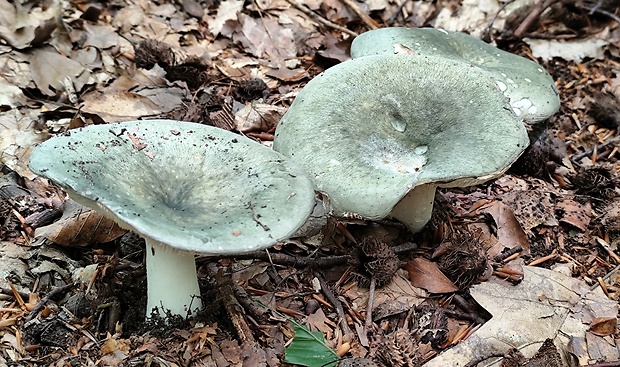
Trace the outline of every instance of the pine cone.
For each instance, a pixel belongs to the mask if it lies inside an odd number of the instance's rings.
[[[382,343],[377,350],[376,357],[379,362],[388,367],[416,367],[421,366],[423,357],[418,349],[418,344],[415,337],[408,331],[404,329],[399,329],[385,336]]]

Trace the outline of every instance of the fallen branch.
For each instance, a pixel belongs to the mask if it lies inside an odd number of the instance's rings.
[[[294,0],[287,0],[288,4],[289,3],[299,10],[313,19],[319,23],[331,28],[335,29],[352,36],[357,36],[358,34],[344,27],[342,27],[322,17],[311,10],[304,5]]]
[[[571,158],[571,162],[579,166],[581,166],[581,164],[577,162],[585,157],[590,155],[596,150],[597,152],[601,152],[603,148],[615,143],[620,142],[620,136],[617,136],[613,138],[604,143],[598,145],[594,148],[578,154],[572,156]]]
[[[42,310],[49,301],[63,294],[73,288],[75,284],[74,283],[70,283],[64,286],[58,287],[49,292],[42,298],[40,302],[38,302],[29,314],[25,321],[26,323],[34,319],[38,313]]]
[[[348,335],[353,334],[347,323],[347,320],[341,303],[334,294],[329,288],[327,284],[321,275],[315,272],[314,276],[318,279],[321,286],[321,289],[327,298],[332,304],[336,309],[344,335]]]
[[[514,32],[514,36],[518,38],[522,38],[527,31],[532,25],[546,9],[560,0],[540,0],[533,6],[530,12],[527,16]]]
[[[361,10],[357,4],[357,3],[351,0],[342,0],[343,3],[348,6],[350,10],[351,10],[358,16],[368,29],[372,30],[380,28],[379,27],[379,25],[367,14],[361,11]]]

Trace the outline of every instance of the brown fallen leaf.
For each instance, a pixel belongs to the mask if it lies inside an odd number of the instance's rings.
[[[278,79],[282,81],[291,82],[296,82],[308,77],[309,75],[305,69],[301,68],[290,69],[282,66],[277,69],[270,69],[265,75]]]
[[[517,246],[521,246],[523,250],[522,254],[529,254],[529,241],[527,236],[523,229],[517,220],[511,208],[507,205],[499,201],[495,201],[489,205],[482,208],[481,211],[490,214],[493,218],[497,226],[497,236],[500,244],[507,248],[511,248]],[[500,248],[498,253],[502,251]]]
[[[19,2],[15,3],[5,0],[0,0],[0,38],[15,48],[22,49],[47,41],[60,23],[58,20],[62,9],[61,3],[50,3],[44,10],[33,4],[29,5]]]
[[[555,216],[554,204],[550,194],[541,188],[532,188],[525,190],[511,190],[502,196],[502,201],[508,205],[513,211],[516,218],[527,233],[531,234],[532,229],[541,225],[548,226],[557,226],[558,222]]]
[[[598,317],[593,320],[590,327],[589,331],[596,335],[601,336],[606,336],[614,334],[616,330],[617,318],[613,317]]]
[[[439,269],[437,264],[422,258],[414,258],[405,265],[412,285],[416,287],[425,289],[431,293],[448,293],[455,292],[459,290]]]
[[[64,83],[68,80],[73,84],[77,78],[86,69],[79,63],[67,57],[56,52],[49,51],[48,49],[34,50],[30,59],[30,68],[33,79],[39,90],[46,95],[50,96],[54,96],[59,92],[65,91],[66,87]],[[50,87],[54,88],[53,92]]]
[[[92,210],[79,205],[73,201],[69,200],[65,204],[65,210],[60,220],[48,226],[38,228],[35,233],[36,237],[42,236],[57,244],[68,247],[80,247],[95,243],[102,243],[109,242],[128,232],[120,227],[113,221]]]
[[[574,226],[582,231],[586,230],[590,222],[591,218],[591,207],[589,202],[585,204],[581,204],[573,200],[568,199],[558,203],[556,206],[556,211],[560,211],[564,214],[561,215],[560,222],[562,222]]]
[[[269,131],[275,127],[285,111],[284,107],[280,107],[262,103],[248,103],[235,114],[236,129],[242,132],[257,131]]]
[[[146,116],[160,115],[163,111],[150,98],[131,92],[103,93],[99,91],[94,91],[83,95],[84,102],[81,109],[86,112],[98,115],[108,122],[114,122],[135,119]]]
[[[264,17],[256,19],[242,13],[237,14],[239,25],[232,39],[236,42],[242,44],[246,51],[257,57],[271,60],[271,65],[277,67],[283,64],[285,60],[297,57],[297,52],[293,31],[287,28],[279,23],[277,19],[272,17]]]

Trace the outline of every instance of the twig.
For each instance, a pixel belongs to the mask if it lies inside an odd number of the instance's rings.
[[[348,263],[354,259],[349,255],[341,255],[327,256],[315,258],[302,257],[276,252],[270,252],[269,254],[264,251],[251,252],[251,253],[236,255],[233,257],[236,259],[256,259],[266,261],[275,264],[303,269],[308,267],[313,268],[327,268]],[[417,244],[412,242],[407,242],[393,247],[394,252],[397,254],[408,252],[417,248]],[[207,259],[210,261],[219,258],[229,258],[232,256],[220,256],[216,257],[203,257],[198,259]]]
[[[253,253],[235,255],[234,259],[256,259],[270,262],[270,263],[298,268],[304,268],[308,267],[313,268],[321,268],[332,267],[338,265],[346,264],[352,258],[347,255],[325,256],[327,257],[312,258],[296,256],[280,253],[276,253],[272,252],[268,254],[264,251],[251,252]],[[221,258],[229,258],[232,256],[221,256]],[[214,257],[209,257],[210,262]]]
[[[418,248],[418,244],[411,242],[406,242],[399,245],[395,246],[392,247],[392,249],[396,255],[411,251]]]
[[[286,1],[305,14],[309,16],[319,23],[323,24],[325,26],[335,29],[352,36],[357,36],[358,34],[346,28],[340,26],[322,17],[311,10],[304,5],[294,0],[286,0]]]
[[[29,314],[25,321],[26,323],[32,320],[44,307],[49,301],[58,296],[63,294],[69,290],[74,287],[74,283],[69,283],[69,284],[56,288],[49,292],[37,303]]]
[[[528,15],[513,33],[515,37],[520,38],[524,35],[534,22],[542,13],[546,9],[550,6],[559,1],[560,0],[539,0],[533,7]]]
[[[368,302],[367,305],[365,317],[364,332],[364,336],[365,334],[367,338],[368,333],[372,328],[373,323],[372,318],[372,309],[374,302],[375,291],[376,285],[376,280],[375,276],[372,276],[369,288]]]
[[[9,296],[13,296],[14,298],[14,291],[9,288],[0,288],[0,294],[4,294]],[[28,298],[29,294],[24,292],[18,291],[18,295],[23,298]]]
[[[614,14],[603,9],[600,9],[602,2],[599,1],[599,3],[593,7],[589,7],[586,5],[576,5],[577,7],[585,9],[590,11],[590,14],[597,13],[599,13],[609,17],[615,21],[620,24],[620,17]]]
[[[603,148],[620,141],[620,136],[617,136],[613,138],[604,143],[598,145],[594,148],[578,154],[572,156],[571,158],[571,162],[579,166],[582,166],[576,161],[578,161],[583,158],[590,155],[596,150],[597,152],[601,152]]]
[[[463,366],[466,367],[474,367],[480,363],[488,359],[500,357],[504,357],[504,353],[497,352],[495,353],[490,353],[483,356],[480,356],[476,357],[465,365]]]
[[[486,320],[480,316],[474,313],[468,313],[457,310],[453,310],[444,308],[442,308],[442,311],[447,315],[453,318],[457,318],[457,319],[470,321],[476,324],[483,325],[486,321]]]
[[[353,334],[347,323],[347,320],[341,302],[336,298],[334,294],[329,288],[327,284],[321,275],[317,272],[315,272],[314,276],[318,279],[321,286],[321,289],[327,298],[336,308],[336,310],[340,319],[340,323],[342,327],[343,333],[346,335]]]
[[[208,269],[213,273],[215,273],[215,277],[218,288],[218,293],[220,297],[241,342],[248,342],[254,345],[256,341],[249,326],[246,321],[244,309],[236,298],[233,288],[234,284],[229,274],[224,274],[223,270],[219,269],[217,270],[213,267]]]
[[[344,3],[358,16],[368,29],[373,30],[379,28],[379,25],[367,14],[361,11],[359,7],[354,1],[350,0],[342,0],[343,4]]]
[[[495,14],[490,20],[487,24],[487,25],[481,33],[481,39],[486,40],[484,41],[490,42],[491,40],[491,32],[490,32],[495,21],[499,15],[507,6],[515,1],[516,0],[510,0],[505,3],[501,5],[501,6]]]
[[[495,256],[492,260],[496,263],[500,263],[502,262],[509,257],[513,255],[522,251],[523,251],[522,245],[518,245],[505,251]]]
[[[389,26],[392,26],[398,16],[402,11],[404,7],[409,1],[410,0],[403,0],[394,13],[389,19],[387,22],[388,27]],[[511,0],[513,1],[515,0]]]

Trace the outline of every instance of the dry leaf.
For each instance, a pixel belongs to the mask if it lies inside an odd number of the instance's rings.
[[[462,366],[476,357],[493,350],[503,353],[512,347],[518,348],[527,358],[536,353],[539,343],[548,338],[556,338],[557,344],[566,345],[571,340],[595,335],[586,332],[588,325],[581,322],[581,315],[576,310],[587,310],[603,317],[617,317],[617,302],[608,299],[600,289],[590,291],[588,286],[582,281],[547,269],[525,266],[524,271],[524,280],[516,286],[497,281],[489,281],[473,286],[470,290],[472,297],[493,316],[493,317],[469,338],[427,363],[426,367]],[[573,352],[577,351],[579,356],[583,355],[585,360],[601,348],[593,343],[585,348],[574,348]],[[596,310],[603,309],[603,314]]]
[[[115,222],[88,208],[81,206],[69,199],[65,204],[65,210],[61,219],[51,225],[39,228],[35,231],[35,236],[42,236],[57,244],[68,247],[80,247],[95,243],[102,243],[109,242],[121,236],[128,231],[119,227]]]
[[[523,254],[529,254],[529,241],[526,234],[517,220],[511,208],[505,204],[499,201],[495,201],[481,210],[481,211],[490,214],[493,218],[497,226],[497,236],[500,244],[505,247],[510,248],[520,245],[523,249]],[[501,252],[502,248],[497,252]]]
[[[406,266],[412,286],[425,289],[431,293],[449,293],[458,291],[458,289],[439,269],[436,263],[427,260],[423,258],[416,258],[409,261]]]
[[[26,2],[10,2],[6,0],[0,0],[0,39],[4,40],[10,45],[17,49],[24,49],[31,46],[48,40],[51,35],[58,25],[57,18],[62,10],[60,2],[51,2],[49,7],[44,10],[40,7],[32,5],[28,6]]]
[[[220,33],[225,23],[228,21],[237,19],[237,14],[240,13],[243,8],[244,4],[244,0],[229,0],[227,1],[222,1],[220,4],[216,14],[214,17],[210,17],[207,22],[209,30],[213,36],[218,36]]]
[[[19,174],[19,175],[28,179],[34,179],[36,176],[28,169],[28,163],[31,150],[36,144],[46,140],[50,135],[46,132],[42,132],[35,129],[35,125],[38,117],[40,115],[39,111],[32,109],[17,109],[15,108],[0,114],[0,163],[4,163],[7,167]]]
[[[573,200],[568,199],[560,202],[556,206],[556,210],[563,213],[561,217],[560,221],[564,223],[569,224],[583,231],[587,229],[591,219],[591,208],[590,203],[581,204]]]
[[[284,60],[297,57],[297,49],[292,31],[279,24],[277,19],[268,16],[257,19],[241,13],[238,16],[241,27],[236,30],[233,39],[237,42],[243,44],[247,51],[259,58],[268,58],[271,62],[272,66],[278,67],[284,63]]]
[[[4,111],[12,108],[22,106],[26,104],[26,98],[22,91],[19,87],[12,84],[7,81],[3,78],[0,78],[0,111]]]
[[[550,193],[546,192],[542,189],[516,190],[513,189],[502,196],[502,201],[510,206],[517,220],[526,232],[531,233],[532,229],[541,225],[550,226],[557,226],[558,222],[555,216],[555,208]]]
[[[34,81],[41,92],[49,96],[54,96],[59,92],[65,91],[65,87],[63,83],[68,79],[70,83],[74,83],[78,76],[85,70],[83,66],[77,62],[55,52],[41,49],[33,50],[30,60],[30,70]],[[50,90],[51,86],[55,91]]]
[[[614,334],[616,330],[617,318],[613,317],[603,317],[601,318],[595,318],[592,322],[589,331],[596,335],[601,336],[606,336]]]
[[[100,50],[105,49],[112,47],[117,46],[119,42],[119,37],[116,29],[109,25],[95,25],[85,22],[83,26],[86,36],[86,40],[83,46],[91,46],[95,47]]]
[[[98,115],[109,123],[114,122],[136,119],[147,116],[152,116],[161,114],[162,112],[159,108],[151,99],[132,92],[119,92],[112,94],[95,91],[84,96],[84,101],[82,111]]]
[[[259,103],[248,103],[235,114],[236,129],[242,132],[255,131],[269,131],[275,127],[284,113],[286,109],[282,107]]]
[[[329,326],[325,323],[327,319],[326,316],[320,307],[316,312],[310,315],[306,319],[305,324],[309,327],[311,331],[321,331],[325,335],[327,340],[331,340],[333,337],[333,328]]]
[[[302,68],[290,69],[286,67],[282,66],[277,69],[272,69],[267,71],[265,75],[284,81],[289,82],[296,82],[308,77],[308,72]]]

